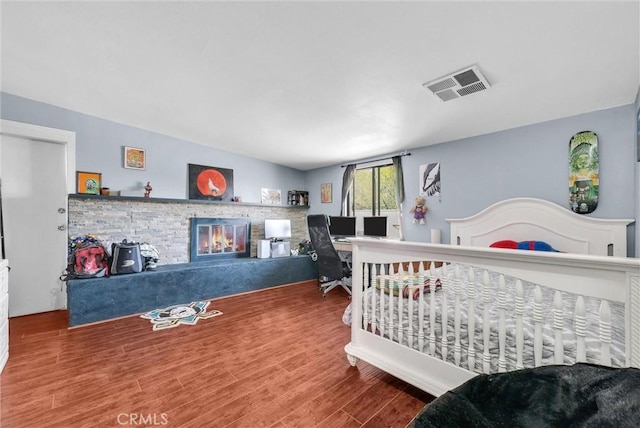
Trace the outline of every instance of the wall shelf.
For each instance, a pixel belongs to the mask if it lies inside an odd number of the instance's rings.
[[[309,191],[292,190],[288,192],[287,202],[289,206],[308,207],[309,201]]]
[[[146,203],[200,204],[228,205],[239,206],[271,207],[309,209],[308,205],[297,206],[284,204],[282,205],[264,204],[258,203],[225,201],[205,200],[177,199],[169,198],[149,198],[130,196],[111,196],[84,194],[68,194],[69,199],[76,199],[80,200],[85,199],[95,200],[124,201],[130,201]]]

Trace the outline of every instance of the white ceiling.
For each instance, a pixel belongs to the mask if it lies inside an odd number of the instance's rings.
[[[307,2],[10,2],[2,1],[2,91],[103,118],[302,170],[400,152],[405,150],[632,103],[640,85],[640,2],[585,2],[483,1],[461,2]],[[490,90],[442,103],[421,84],[476,63],[491,84]]]

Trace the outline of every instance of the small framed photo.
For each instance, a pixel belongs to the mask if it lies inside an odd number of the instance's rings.
[[[325,183],[321,184],[321,203],[331,203],[332,201],[332,183]]]
[[[130,169],[145,170],[146,166],[146,154],[144,149],[131,147],[124,147],[124,168]]]
[[[268,204],[277,205],[281,204],[281,189],[275,189],[261,188],[261,204]]]
[[[99,195],[102,183],[101,182],[101,173],[81,171],[77,171],[76,177],[77,187],[77,194],[88,194]]]

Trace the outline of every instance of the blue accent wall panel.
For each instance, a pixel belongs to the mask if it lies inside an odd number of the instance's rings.
[[[308,255],[277,258],[260,259],[254,258],[231,259],[206,263],[194,263],[163,265],[156,270],[134,274],[120,275],[103,278],[69,280],[67,286],[69,323],[71,327],[145,312],[172,305],[187,303],[198,300],[207,300],[287,284],[317,279],[318,275],[317,265]]]

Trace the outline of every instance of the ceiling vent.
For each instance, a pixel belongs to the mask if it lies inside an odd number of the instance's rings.
[[[474,65],[458,71],[423,84],[423,86],[435,95],[442,101],[449,101],[455,99],[488,89],[490,86],[486,78],[481,73],[478,67]]]

